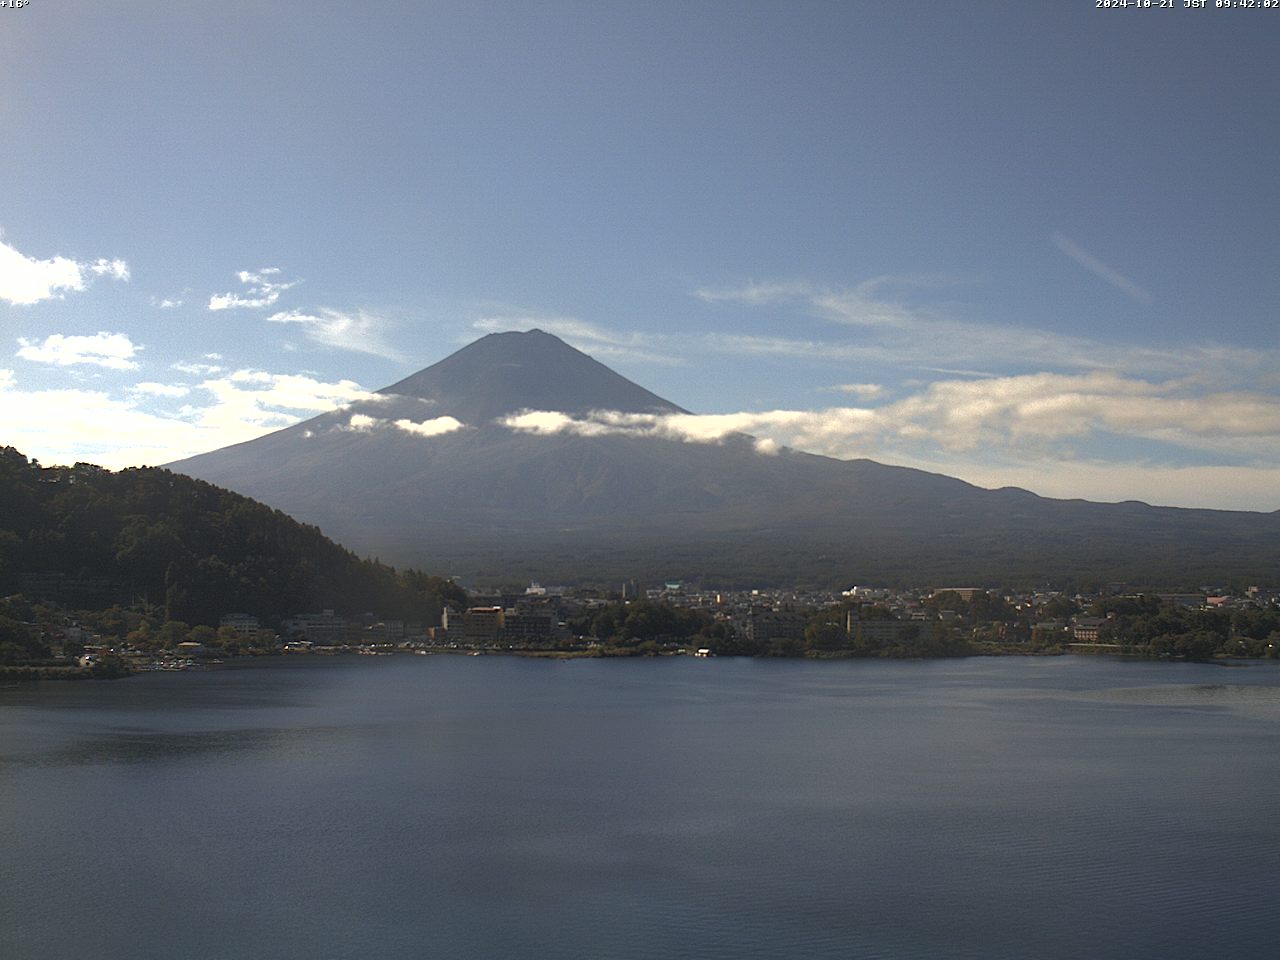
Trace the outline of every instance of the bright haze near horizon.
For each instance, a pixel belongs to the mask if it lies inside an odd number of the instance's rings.
[[[0,441],[48,463],[159,464],[245,440],[366,396],[492,331],[541,327],[677,405],[780,445],[933,470],[991,487],[1018,485],[1051,496],[1271,511],[1280,508],[1280,171],[1280,102],[1275,89],[1280,9],[1098,9],[1092,0],[1060,4],[688,3],[119,3],[36,0],[0,13]]]

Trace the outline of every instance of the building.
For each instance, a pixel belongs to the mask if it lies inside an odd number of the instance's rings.
[[[252,635],[261,628],[260,619],[251,615],[240,613],[227,613],[220,618],[219,627],[229,627],[235,630],[238,635],[245,636]]]
[[[486,606],[484,607],[471,607],[463,614],[463,626],[464,638],[469,641],[497,641],[505,625],[505,612],[502,606]]]
[[[1094,643],[1103,642],[1112,629],[1112,623],[1104,618],[1082,618],[1077,619],[1073,626],[1073,641],[1079,643]]]
[[[553,610],[548,607],[518,607],[505,612],[502,633],[504,639],[516,643],[548,641],[554,637],[557,624]]]
[[[895,646],[907,643],[928,643],[933,637],[933,623],[926,621],[877,620],[859,620],[851,612],[848,617],[846,627],[854,647],[875,647]]]
[[[285,635],[291,638],[303,638],[317,645],[334,645],[342,642],[346,625],[344,618],[335,616],[333,609],[326,609],[320,613],[300,614],[284,622],[282,628]]]
[[[967,603],[972,601],[975,594],[987,592],[981,588],[975,587],[945,587],[934,590],[932,596],[936,597],[944,593],[953,593],[961,600]]]
[[[806,614],[788,610],[753,607],[745,619],[744,631],[748,639],[755,641],[782,639],[803,640],[808,619]]]

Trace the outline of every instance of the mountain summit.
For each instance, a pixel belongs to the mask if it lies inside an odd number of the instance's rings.
[[[990,584],[1112,580],[1171,585],[1249,578],[1250,582],[1280,582],[1280,515],[1052,500],[1014,489],[985,490],[956,479],[866,460],[842,461],[795,451],[761,452],[749,437],[732,436],[715,443],[579,427],[570,420],[596,410],[646,415],[685,412],[545,332],[491,334],[365,400],[265,436],[172,464],[171,468],[258,499],[322,529],[352,549],[397,563],[490,580],[551,579],[569,582],[675,578],[729,585],[965,582]],[[548,411],[536,430],[504,420],[523,411]]]
[[[499,417],[526,409],[556,411],[580,416],[594,410],[611,410],[632,413],[676,413],[685,411],[629,380],[551,334],[537,330],[489,334],[435,364],[377,392],[385,395],[410,397],[430,402],[439,415],[451,415],[466,424],[480,426]]]

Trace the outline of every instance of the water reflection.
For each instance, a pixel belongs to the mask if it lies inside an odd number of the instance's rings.
[[[1278,878],[1280,828],[1267,813],[1280,793],[1280,671],[1070,660],[980,660],[944,663],[769,663],[753,661],[535,662],[496,658],[406,658],[147,678],[13,697],[0,690],[0,957],[15,957],[365,958],[666,957],[1107,958],[1133,960],[1273,957],[1277,925],[1256,898]]]
[[[18,766],[130,765],[182,761],[198,762],[219,754],[261,751],[293,752],[305,746],[314,746],[318,740],[349,736],[352,732],[346,727],[317,727],[305,729],[284,729],[248,728],[167,733],[148,729],[117,729],[66,744],[53,746],[34,754],[11,754],[0,756],[0,771],[9,765]]]

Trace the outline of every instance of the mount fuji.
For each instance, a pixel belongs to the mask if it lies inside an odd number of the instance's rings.
[[[551,335],[534,330],[490,335],[359,402],[261,437],[168,465],[171,469],[235,490],[318,526],[350,548],[389,561],[490,582],[533,578],[603,584],[630,577],[682,579],[728,587],[738,585],[968,582],[980,584],[1123,581],[1170,586],[1229,581],[1280,582],[1280,515],[1047,499],[1017,488],[983,489],[953,478],[861,459],[844,461],[783,448],[769,451],[747,435],[731,435],[702,443],[661,426],[688,413]]]

